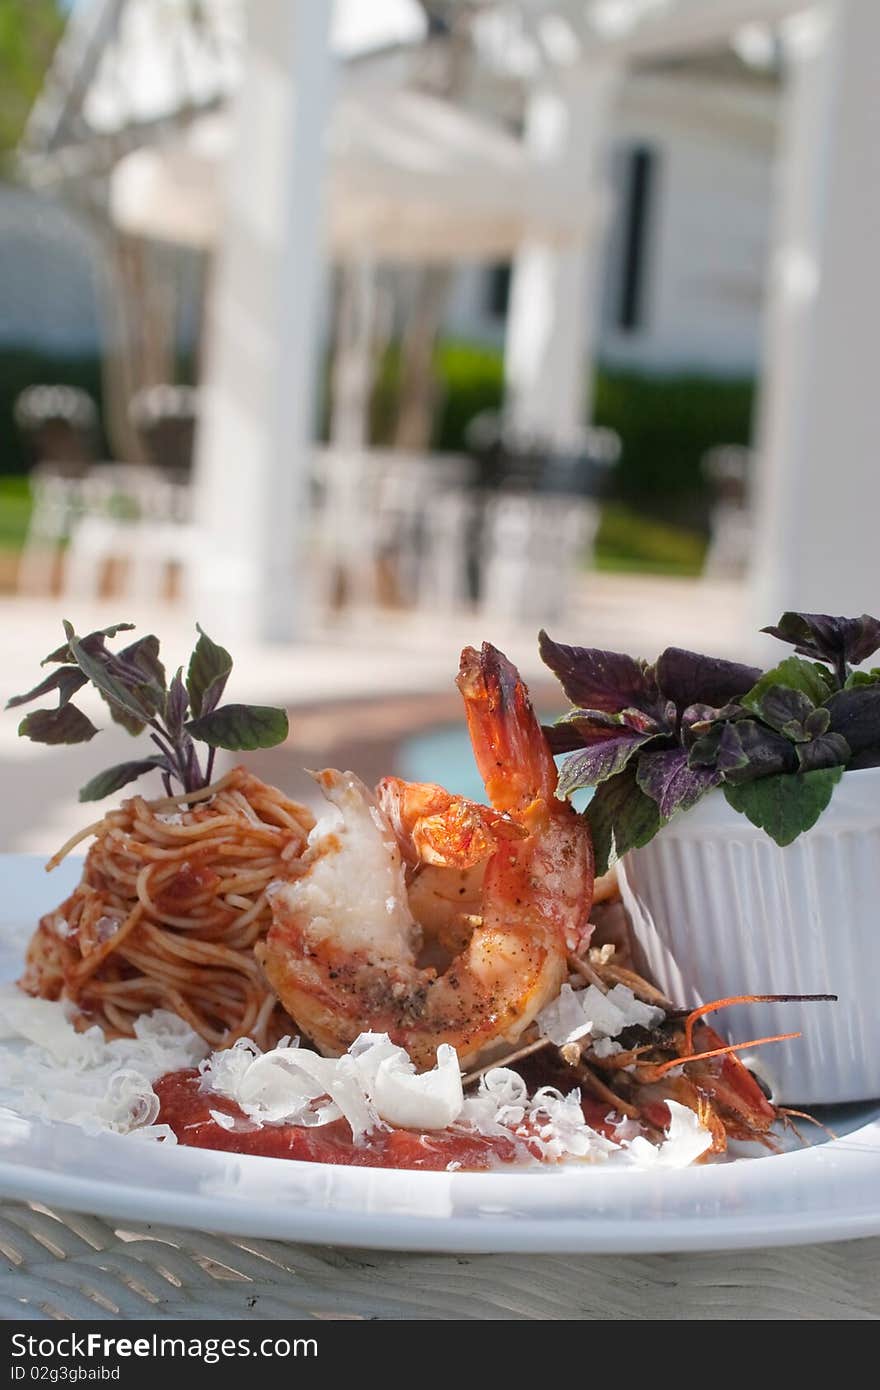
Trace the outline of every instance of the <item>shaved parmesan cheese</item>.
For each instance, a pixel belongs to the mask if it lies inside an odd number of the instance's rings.
[[[230,1130],[234,1129],[236,1124],[235,1117],[225,1112],[212,1109],[208,1111],[211,1119],[221,1128],[225,1130]]]
[[[0,985],[0,1102],[25,1115],[72,1123],[93,1131],[141,1132],[152,1137],[169,1138],[167,1126],[154,1125],[160,1105],[151,1083],[167,1072],[193,1066],[206,1052],[205,1044],[178,1016],[164,1010],[140,1017],[135,1024],[136,1038],[107,1041],[98,1027],[77,1033],[61,1004],[29,997],[13,984]]]
[[[343,1058],[325,1058],[299,1047],[296,1041],[259,1055],[250,1044],[239,1043],[227,1051],[214,1054],[202,1067],[203,1086],[236,1102],[251,1118],[262,1123],[324,1124],[344,1116],[358,1142],[373,1130],[391,1125],[427,1130],[444,1129],[456,1119],[464,1099],[456,1051],[447,1045],[438,1049],[438,1068],[419,1075],[405,1050],[392,1044],[386,1034],[361,1033]]]
[[[530,1150],[549,1161],[572,1157],[601,1161],[620,1151],[619,1146],[586,1124],[581,1106],[579,1089],[564,1096],[553,1088],[541,1088],[530,1100],[525,1082],[518,1074],[507,1068],[493,1068],[482,1077],[477,1096],[466,1098],[460,1121],[471,1124],[480,1134],[495,1135],[511,1132],[527,1141]]]
[[[247,1038],[205,1059],[205,1045],[179,1017],[161,1010],[141,1017],[135,1024],[136,1038],[107,1042],[97,1027],[78,1034],[60,1004],[31,998],[12,986],[0,986],[0,1101],[23,1114],[73,1123],[94,1132],[105,1130],[176,1143],[169,1125],[157,1123],[160,1104],[151,1084],[162,1075],[199,1064],[202,1090],[234,1101],[254,1123],[320,1126],[344,1118],[357,1144],[365,1142],[370,1133],[394,1126],[430,1133],[453,1126],[461,1132],[519,1140],[521,1160],[616,1162],[635,1167],[684,1167],[709,1149],[711,1137],[692,1110],[669,1100],[670,1132],[659,1148],[644,1138],[630,1120],[619,1124],[612,1140],[587,1124],[577,1089],[566,1095],[546,1086],[530,1097],[524,1079],[507,1067],[492,1068],[482,1076],[477,1092],[464,1097],[457,1054],[450,1045],[439,1046],[435,1070],[419,1074],[407,1053],[384,1034],[362,1033],[342,1058],[326,1058],[300,1046],[298,1038],[287,1038],[266,1054]],[[585,1026],[602,1051],[620,1050],[602,1029],[652,1021],[660,1013],[618,986],[607,996],[591,989],[559,1002],[559,1031]],[[236,1128],[236,1118],[212,1108],[209,1117],[225,1131]]]
[[[72,933],[72,928],[61,912],[55,912],[49,919],[49,924],[55,935],[62,939],[67,939]]]
[[[670,1113],[671,1119],[666,1139],[661,1145],[656,1146],[640,1135],[623,1142],[636,1166],[645,1168],[660,1167],[683,1168],[692,1164],[710,1148],[712,1140],[711,1134],[701,1123],[696,1113],[689,1108],[668,1098],[665,1103]]]
[[[541,1032],[559,1047],[588,1036],[595,1039],[606,1037],[614,1038],[627,1027],[635,1025],[652,1028],[662,1021],[665,1016],[662,1010],[638,999],[628,987],[618,984],[606,994],[593,985],[575,992],[569,984],[564,984],[558,997],[539,1013],[537,1020]]]
[[[428,1130],[444,1129],[457,1119],[463,1104],[461,1075],[456,1052],[451,1046],[444,1044],[437,1049],[437,1068],[431,1072],[419,1074],[403,1049],[396,1049],[398,1056],[386,1057],[379,1064],[373,1084],[374,1102],[381,1117],[393,1125]]]

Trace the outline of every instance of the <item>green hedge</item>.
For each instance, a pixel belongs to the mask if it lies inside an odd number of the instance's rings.
[[[700,458],[712,445],[749,442],[753,392],[753,382],[686,375],[649,377],[604,368],[598,372],[594,399],[596,423],[612,427],[622,436],[623,456],[617,475],[617,497],[655,515],[700,526],[704,521],[706,491],[700,470]],[[503,368],[500,350],[447,341],[437,351],[440,397],[433,442],[437,449],[462,451],[467,423],[480,411],[499,409],[503,396]],[[0,474],[21,474],[27,465],[11,415],[15,398],[26,386],[39,382],[72,384],[86,389],[100,405],[100,366],[95,358],[50,358],[34,353],[0,349]],[[395,348],[385,355],[373,399],[371,430],[374,443],[387,443],[392,436],[395,415],[399,358]]]
[[[700,462],[706,451],[717,444],[746,444],[750,441],[754,383],[750,380],[718,378],[693,374],[652,377],[600,367],[595,384],[594,409],[595,423],[615,429],[622,439],[622,460],[615,479],[617,496],[657,514],[704,524],[706,489]],[[503,365],[500,351],[468,344],[446,343],[437,350],[436,366],[441,389],[433,442],[437,449],[462,451],[467,424],[479,411],[499,409],[503,398]],[[372,432],[375,443],[388,443],[393,431],[398,372],[397,352],[391,349],[384,360],[373,401]]]
[[[597,378],[594,400],[594,414],[597,424],[613,427],[620,434],[623,447],[617,478],[618,496],[661,515],[682,515],[682,507],[694,507],[707,494],[700,461],[708,449],[720,444],[749,444],[755,384],[751,380],[723,379],[694,375],[651,377],[600,369]]]
[[[503,399],[503,359],[499,350],[466,343],[444,343],[438,348],[435,361],[438,380],[439,397],[432,442],[436,449],[460,453],[464,448],[465,431],[470,420],[481,411],[499,409]],[[399,352],[396,346],[387,351],[381,364],[372,402],[371,436],[374,444],[387,444],[393,439],[399,378]]]

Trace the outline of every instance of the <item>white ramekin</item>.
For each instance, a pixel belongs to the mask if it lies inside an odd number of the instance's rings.
[[[620,866],[621,891],[647,969],[668,996],[688,1006],[731,995],[761,993],[838,994],[839,1003],[737,1005],[719,1016],[715,1025],[734,1041],[799,1030],[802,1038],[761,1048],[745,1060],[768,1083],[776,1102],[795,1105],[867,1100],[880,1096],[880,769],[846,772],[816,825],[783,850],[730,806],[717,790],[663,828],[649,845],[629,853]]]

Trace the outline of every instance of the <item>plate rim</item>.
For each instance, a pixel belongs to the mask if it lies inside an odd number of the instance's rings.
[[[758,1159],[757,1169],[792,1175],[794,1168],[851,1169],[859,1179],[875,1174],[873,1189],[848,1211],[819,1206],[773,1212],[766,1208],[699,1216],[695,1202],[677,1208],[675,1188],[702,1182],[708,1187],[725,1186],[725,1175],[755,1173],[745,1184],[751,1188],[764,1186],[751,1160],[678,1170],[609,1170],[588,1164],[553,1170],[489,1173],[453,1173],[344,1167],[178,1146],[162,1151],[161,1168],[202,1168],[205,1181],[216,1179],[225,1167],[244,1169],[254,1182],[268,1175],[289,1175],[319,1189],[330,1167],[344,1188],[390,1187],[403,1176],[414,1198],[439,1189],[486,1188],[489,1196],[502,1197],[488,1186],[500,1179],[509,1198],[511,1183],[536,1190],[560,1177],[571,1186],[580,1179],[607,1188],[618,1183],[649,1198],[656,1193],[673,1198],[673,1205],[651,1216],[598,1217],[594,1209],[579,1217],[567,1206],[555,1216],[527,1215],[518,1210],[496,1214],[436,1215],[315,1205],[279,1209],[275,1201],[198,1193],[136,1182],[122,1184],[99,1177],[82,1177],[26,1162],[0,1158],[0,1198],[37,1202],[112,1219],[243,1237],[430,1253],[637,1254],[700,1252],[782,1247],[880,1236],[880,1120],[872,1120],[857,1131],[813,1149]],[[28,1119],[5,1107],[0,1113],[0,1143],[6,1118],[46,1136],[75,1135],[74,1147],[93,1146],[98,1151],[137,1144],[141,1157],[155,1152],[149,1142],[109,1133],[91,1134],[65,1123]],[[839,1183],[849,1183],[854,1173],[837,1173]]]
[[[235,1236],[428,1253],[634,1254],[708,1252],[790,1246],[880,1236],[880,1116],[874,1115],[844,1136],[802,1151],[680,1169],[615,1169],[572,1163],[559,1168],[454,1173],[343,1167],[180,1146],[166,1147],[112,1133],[90,1133],[72,1125],[25,1117],[9,1107],[0,1107],[0,1199],[36,1202],[111,1219]],[[276,1197],[260,1199],[233,1191],[236,1174],[250,1190],[264,1186],[309,1193],[316,1203],[279,1207]],[[153,1183],[113,1176],[114,1157],[130,1172],[158,1157]],[[778,1212],[767,1204],[767,1190],[794,1188],[804,1195],[803,1204],[791,1206],[786,1195]],[[43,856],[0,854],[0,870],[13,874],[22,860],[31,874]],[[77,1171],[63,1171],[41,1156],[41,1142],[51,1157],[53,1147],[70,1154]],[[188,1190],[183,1178],[221,1186],[226,1171],[227,1194]],[[643,1212],[615,1214],[616,1199],[622,1192],[643,1205]],[[538,1195],[558,1194],[559,1210],[542,1213]],[[82,1166],[105,1158],[104,1176],[81,1176]],[[321,1204],[321,1187],[334,1188],[335,1204]],[[717,1204],[720,1198],[740,1207],[733,1214]],[[843,1205],[827,1199],[827,1192],[843,1194]],[[576,1190],[583,1182],[591,1184],[585,1198]],[[700,1211],[714,1200],[716,1211]]]

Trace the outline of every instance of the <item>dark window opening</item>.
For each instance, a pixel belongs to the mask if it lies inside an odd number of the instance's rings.
[[[652,201],[656,179],[656,153],[647,147],[637,147],[631,153],[625,188],[622,249],[622,266],[618,315],[618,326],[622,331],[635,331],[643,324],[648,240],[650,225]]]
[[[487,279],[486,302],[486,310],[489,315],[498,319],[503,319],[507,316],[510,295],[511,277],[511,264],[506,262],[496,264],[489,269]]]

